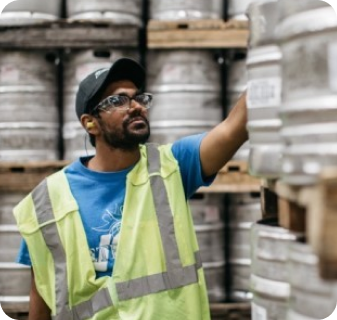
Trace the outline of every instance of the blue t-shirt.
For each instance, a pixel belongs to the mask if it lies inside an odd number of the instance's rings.
[[[79,206],[79,210],[85,231],[92,260],[98,277],[112,274],[121,223],[126,186],[126,176],[132,170],[134,166],[118,172],[98,172],[88,169],[83,163],[88,160],[87,156],[74,162],[64,170],[69,182],[71,191]],[[185,192],[187,198],[193,195],[200,186],[209,185],[213,179],[211,178],[205,181],[202,176],[199,151],[201,141],[205,134],[201,134],[184,138],[177,141],[172,145],[172,151],[179,164]],[[22,241],[16,262],[23,264],[31,265],[28,249],[25,241]]]

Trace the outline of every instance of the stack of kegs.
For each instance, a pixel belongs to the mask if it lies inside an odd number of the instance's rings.
[[[46,160],[54,160],[58,159],[58,137],[59,120],[57,106],[57,68],[55,64],[55,55],[49,52],[32,50],[28,51],[12,50],[0,50],[0,108],[1,112],[0,133],[0,161],[23,161]]]
[[[191,211],[196,232],[203,266],[205,273],[206,282],[208,290],[208,295],[211,302],[217,302],[224,301],[226,297],[225,288],[225,230],[223,212],[223,197],[220,195],[205,195],[199,194],[190,200]]]
[[[277,29],[277,34],[279,38],[283,59],[282,63],[283,99],[280,111],[282,122],[282,129],[281,133],[284,146],[282,169],[283,178],[287,183],[295,185],[306,185],[315,183],[318,175],[325,166],[335,165],[337,161],[337,78],[336,74],[337,66],[336,60],[337,48],[336,42],[337,38],[337,18],[336,13],[330,5],[323,1],[309,0],[301,1],[281,0],[280,5],[280,22]]]
[[[58,57],[55,52],[43,50],[27,50],[1,49],[0,54],[0,109],[1,113],[0,128],[0,162],[20,162],[24,163],[32,161],[57,160],[59,156],[59,118],[58,107],[57,66]],[[14,262],[19,250],[21,239],[12,211],[13,208],[26,194],[14,192],[0,192],[0,306],[8,313],[28,313],[31,272],[31,268]],[[7,4],[0,16],[0,26],[22,26],[48,23],[61,18],[62,0],[49,1],[25,0],[18,0]]]
[[[279,227],[276,219],[264,219],[253,225],[251,236],[252,253],[251,280],[251,289],[253,293],[252,308],[253,319],[277,320],[281,320],[287,319],[288,304],[290,296],[289,272],[287,266],[289,258],[289,245],[297,240],[301,238],[302,234],[297,234],[283,228]],[[311,281],[309,274],[308,281]]]
[[[165,143],[172,142],[181,137],[192,134],[208,131],[220,122],[222,118],[221,97],[221,85],[220,68],[211,51],[205,50],[153,50],[148,53],[147,83],[148,91],[154,94],[154,106],[150,111],[151,136],[153,142]]]
[[[229,269],[229,281],[228,285],[229,289],[229,297],[231,301],[250,301],[252,297],[250,286],[251,256],[250,240],[251,228],[254,222],[261,220],[262,216],[259,193],[244,193],[240,194],[229,194],[229,204],[228,215],[226,221],[228,225],[227,231],[229,235],[227,244],[228,252],[228,261],[227,266]]]
[[[337,160],[336,127],[337,122],[336,101],[337,80],[335,76],[337,68],[335,56],[337,52],[335,29],[337,29],[337,16],[332,7],[323,1],[310,0],[300,1],[283,0],[281,1],[257,1],[250,4],[248,12],[250,23],[250,37],[247,61],[248,73],[248,93],[247,98],[248,112],[248,126],[250,141],[250,157],[249,162],[251,174],[268,179],[281,178],[289,184],[300,186],[314,184],[323,168],[335,164]]]
[[[288,265],[290,289],[290,297],[287,318],[287,320],[308,320],[325,319],[329,317],[336,308],[337,297],[336,296],[337,285],[336,281],[332,281],[322,280],[318,271],[318,258],[313,252],[309,245],[302,242],[290,243]]]
[[[253,319],[278,320],[309,320],[324,319],[331,315],[335,309],[337,299],[336,295],[337,285],[336,281],[330,281],[324,280],[319,276],[318,262],[318,258],[313,252],[310,246],[306,244],[302,234],[292,232],[278,226],[276,219],[264,219],[253,225],[251,234],[252,256],[251,281],[251,288],[253,293],[252,308]]]
[[[30,280],[31,274],[30,267],[28,267],[14,263],[20,245],[21,237],[17,228],[12,211],[13,207],[25,196],[23,193],[15,192],[17,193],[0,193],[0,267],[0,303],[2,308],[6,310],[6,312],[27,312],[28,310],[30,286]]]
[[[281,121],[278,114],[281,102],[281,60],[282,54],[275,40],[274,32],[277,21],[277,1],[258,1],[250,4],[248,12],[250,20],[250,47],[247,58],[248,80],[247,102],[248,112],[248,125],[250,148],[249,162],[250,172],[253,175],[266,178],[276,178],[280,175],[281,166],[282,144],[280,135]]]

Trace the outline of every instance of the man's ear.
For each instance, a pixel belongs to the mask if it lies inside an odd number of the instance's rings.
[[[97,123],[95,118],[91,115],[87,114],[83,114],[80,119],[82,126],[87,132],[93,134],[95,130],[97,127]]]

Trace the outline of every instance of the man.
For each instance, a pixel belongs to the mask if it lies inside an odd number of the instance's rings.
[[[30,320],[44,320],[53,318],[58,320],[79,319],[113,320],[118,319],[147,320],[210,320],[206,288],[195,234],[187,200],[200,186],[210,184],[218,171],[228,161],[247,138],[245,96],[242,96],[228,118],[208,133],[185,138],[166,146],[144,145],[150,134],[147,112],[153,96],[142,91],[145,80],[145,71],[137,62],[122,57],[109,68],[96,71],[81,82],[76,99],[76,112],[97,151],[95,156],[82,158],[44,181],[13,210],[21,233],[24,238],[17,262],[32,265],[32,285],[30,297]]]

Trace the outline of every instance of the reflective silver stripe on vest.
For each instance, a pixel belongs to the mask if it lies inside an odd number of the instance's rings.
[[[151,188],[161,236],[166,262],[166,272],[142,277],[123,282],[116,283],[116,287],[118,295],[120,301],[126,300],[166,290],[174,289],[198,282],[198,274],[197,270],[201,267],[201,261],[199,252],[195,253],[196,264],[184,267],[182,265],[179,256],[178,247],[175,234],[173,217],[169,203],[167,194],[163,179],[159,174],[160,170],[160,154],[156,145],[152,144],[147,144],[148,170],[150,177]]]
[[[143,296],[154,293],[171,289],[175,289],[198,282],[198,269],[202,267],[199,252],[196,252],[195,255],[197,260],[196,264],[190,266],[182,267],[172,272],[166,272],[147,276],[123,282],[117,283],[116,282],[116,286],[120,302],[123,301]],[[177,283],[176,279],[182,279],[181,283]]]
[[[54,260],[55,272],[55,287],[56,309],[56,314],[62,314],[62,320],[72,319],[69,314],[68,303],[67,271],[66,264],[66,257],[55,222],[44,226],[41,230],[46,244],[51,252]],[[41,224],[54,219],[52,207],[47,186],[47,181],[43,180],[32,192],[32,197],[34,204],[38,222]]]
[[[79,320],[89,319],[91,318],[97,313],[101,310],[113,305],[109,292],[107,288],[105,288],[100,290],[88,301],[83,302],[78,305],[74,306],[72,310],[74,315],[74,319]]]
[[[67,283],[67,278],[66,257],[58,231],[55,223],[51,223],[42,227],[41,229],[45,242],[53,256],[55,268],[55,286],[56,308],[56,315],[52,319],[59,320],[82,320],[91,318],[99,311],[113,305],[108,289],[106,288],[99,290],[91,299],[73,307],[72,310],[69,310],[69,295]],[[38,222],[41,224],[54,219],[52,207],[48,191],[46,179],[33,190],[32,195]]]

